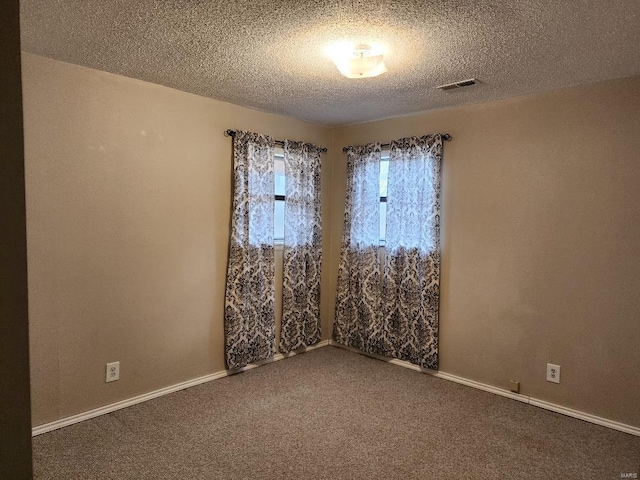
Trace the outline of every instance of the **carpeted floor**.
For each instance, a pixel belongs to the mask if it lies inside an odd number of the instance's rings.
[[[155,479],[529,479],[619,479],[623,473],[640,473],[640,437],[629,435],[379,361],[334,347],[326,347],[160,398],[33,438],[35,479]]]

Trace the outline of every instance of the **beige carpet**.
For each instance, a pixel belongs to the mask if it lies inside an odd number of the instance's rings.
[[[334,347],[327,347],[154,400],[34,438],[35,479],[43,479],[403,479],[620,479],[622,473],[640,473],[640,437],[635,437],[359,355]]]

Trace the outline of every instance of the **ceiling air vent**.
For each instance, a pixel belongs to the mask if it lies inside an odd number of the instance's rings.
[[[435,88],[445,91],[457,89],[474,85],[478,84],[477,83],[476,79],[472,78],[473,79],[469,79],[456,82],[442,85],[441,85]]]

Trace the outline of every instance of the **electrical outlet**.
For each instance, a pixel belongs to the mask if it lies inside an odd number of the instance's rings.
[[[110,363],[106,363],[106,383],[111,382],[119,380],[120,366],[119,362],[114,362]]]
[[[560,384],[560,371],[561,367],[558,365],[551,364],[547,364],[547,375],[546,380],[550,382],[556,383]]]

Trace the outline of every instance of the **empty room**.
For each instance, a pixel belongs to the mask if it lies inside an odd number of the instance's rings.
[[[640,1],[545,1],[276,1],[8,0],[2,16],[1,130],[2,234],[0,357],[2,361],[0,480],[43,479],[605,479],[638,478],[640,470]]]

